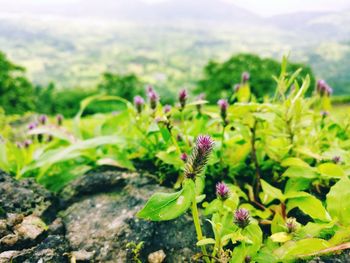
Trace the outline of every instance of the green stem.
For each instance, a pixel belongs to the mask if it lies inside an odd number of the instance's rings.
[[[203,239],[203,236],[200,224],[200,221],[197,206],[196,200],[196,196],[195,194],[192,203],[192,215],[196,231],[197,236],[197,240],[199,241]],[[210,263],[210,261],[208,257],[208,254],[204,245],[201,247],[202,252],[205,257],[204,258],[206,263]]]
[[[220,159],[220,169],[222,172],[223,168],[223,159],[224,143],[225,129],[225,125],[223,125],[223,128],[221,136],[221,144]]]

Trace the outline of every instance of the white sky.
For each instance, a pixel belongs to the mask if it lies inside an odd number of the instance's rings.
[[[244,8],[264,16],[287,13],[303,11],[339,11],[345,8],[350,9],[350,0],[222,0],[224,1],[231,2],[236,5]],[[169,0],[141,0],[149,3],[168,1]],[[199,0],[188,0],[191,1],[201,1]]]
[[[221,0],[224,1],[231,2],[236,5],[244,8],[248,10],[264,16],[294,12],[305,11],[339,11],[345,8],[350,10],[350,0]],[[85,0],[0,0],[0,13],[1,11],[1,6],[5,6],[10,3],[11,5],[15,5],[20,3],[24,1],[25,3],[30,4],[34,3],[37,4],[44,3],[46,4],[51,3],[55,4],[60,3],[70,3],[79,2],[83,4]],[[152,3],[168,1],[178,1],[176,0],[140,0],[148,3]],[[189,1],[202,1],[200,0],[186,0]],[[134,0],[128,0],[131,2]],[[113,0],[118,1],[120,0]]]

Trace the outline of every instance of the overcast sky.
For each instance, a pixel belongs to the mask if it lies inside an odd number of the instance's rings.
[[[236,5],[247,9],[263,16],[267,16],[286,13],[304,11],[338,11],[350,8],[350,0],[221,0],[224,1],[231,2]],[[0,13],[2,7],[6,7],[6,5],[12,5],[21,4],[24,2],[27,4],[39,4],[43,3],[48,4],[65,4],[77,2],[84,3],[84,0],[17,0],[0,0]],[[175,0],[140,0],[149,3],[161,2],[166,1],[177,1]],[[200,0],[187,0],[190,1],[202,1]],[[129,0],[130,3],[135,0]],[[98,0],[95,1],[98,3]]]

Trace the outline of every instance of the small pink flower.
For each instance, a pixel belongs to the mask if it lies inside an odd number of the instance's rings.
[[[139,114],[140,112],[141,114],[142,110],[144,103],[144,99],[140,96],[135,96],[134,99],[134,104],[136,109]]]
[[[235,224],[236,224],[241,228],[245,228],[248,224],[249,226],[250,220],[250,216],[248,210],[247,210],[243,208],[240,208],[236,210],[234,214],[234,220]]]
[[[216,184],[216,193],[217,197],[221,199],[222,200],[226,200],[229,196],[230,192],[228,187],[225,183],[221,182],[220,182]]]
[[[188,157],[189,156],[185,153],[182,153],[180,157],[181,160],[185,162],[187,161]]]
[[[185,109],[183,108],[185,107],[188,96],[186,89],[182,89],[179,93],[179,100],[181,108],[181,109]]]
[[[247,72],[243,72],[242,75],[242,83],[244,83],[248,82],[250,78],[250,74]]]

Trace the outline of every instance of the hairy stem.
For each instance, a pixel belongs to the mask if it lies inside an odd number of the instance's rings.
[[[197,240],[199,241],[203,239],[203,236],[201,228],[199,216],[197,207],[196,198],[196,197],[195,194],[192,203],[192,215],[196,231],[197,236]],[[204,258],[206,263],[210,263],[210,261],[208,258],[208,254],[204,245],[201,247],[202,252],[205,257]]]
[[[257,121],[255,121],[253,127],[251,130],[252,135],[251,138],[251,149],[252,147],[251,154],[251,158],[254,164],[255,168],[256,177],[255,178],[255,197],[257,201],[258,199],[261,183],[261,170],[258,161],[256,151],[255,143],[256,139],[256,135]]]

